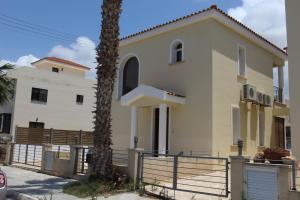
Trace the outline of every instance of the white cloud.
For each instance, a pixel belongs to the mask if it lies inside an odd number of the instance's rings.
[[[91,70],[87,76],[90,78],[94,78],[95,76],[96,58],[95,60],[96,55],[96,51],[95,50],[96,46],[95,42],[86,37],[77,37],[76,42],[72,43],[69,47],[65,47],[61,45],[56,46],[52,48],[48,55],[65,59],[73,61],[89,67],[91,68]]]
[[[285,0],[242,0],[242,5],[228,10],[228,14],[249,27],[275,44],[281,48],[286,47],[287,45],[286,23],[285,6]],[[284,92],[287,97],[289,90],[288,71],[288,64],[286,63],[284,70],[285,81],[285,85]],[[274,79],[274,84],[278,86],[278,76],[277,71],[275,68],[273,73]]]
[[[16,67],[25,66],[32,67],[31,63],[36,61],[39,60],[38,58],[31,54],[23,56],[22,56],[17,59],[17,61],[1,60],[0,61],[0,65],[3,65],[9,63],[15,65]]]
[[[242,0],[242,5],[228,10],[228,14],[235,18],[257,32],[265,37],[277,45],[281,48],[285,47],[287,45],[286,34],[286,29],[285,6],[285,0]]]

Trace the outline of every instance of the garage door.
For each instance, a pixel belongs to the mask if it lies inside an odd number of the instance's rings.
[[[246,171],[246,182],[247,200],[278,200],[277,181],[277,174],[276,170],[270,169],[271,170],[266,170],[259,168],[247,168]]]

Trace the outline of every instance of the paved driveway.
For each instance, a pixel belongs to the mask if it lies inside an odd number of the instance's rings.
[[[64,185],[75,180],[73,180],[56,177],[34,172],[21,169],[13,167],[1,166],[1,169],[6,173],[8,180],[8,189],[13,190],[26,194],[37,197],[42,197],[48,196],[52,193],[54,198],[52,200],[83,200],[72,196],[64,194],[62,191]],[[126,194],[116,195],[108,198],[100,197],[99,196],[98,200],[104,199],[109,200],[128,200],[126,199],[135,200],[145,200],[149,198],[140,197],[136,194],[132,193],[124,193]]]

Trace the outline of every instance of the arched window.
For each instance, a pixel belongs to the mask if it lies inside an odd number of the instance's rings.
[[[171,50],[171,53],[170,64],[174,64],[180,62],[182,62],[184,59],[184,53],[183,46],[183,42],[179,40],[176,40],[172,42],[170,50]]]
[[[124,95],[128,93],[134,89],[138,86],[139,72],[139,63],[137,58],[135,57],[131,57],[126,63],[123,70],[122,90],[122,95]]]

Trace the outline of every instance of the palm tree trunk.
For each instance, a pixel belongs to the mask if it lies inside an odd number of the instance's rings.
[[[102,178],[112,178],[112,151],[111,147],[112,143],[111,116],[111,110],[112,98],[117,67],[116,66],[118,58],[119,36],[119,20],[121,12],[121,8],[122,0],[103,0],[102,11],[102,28],[100,38],[100,43],[97,48],[97,68],[96,107],[94,125],[94,147],[93,160],[92,164],[95,175]]]

